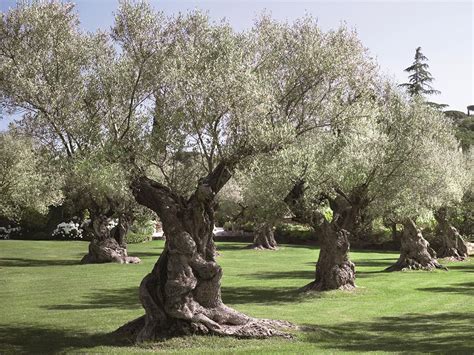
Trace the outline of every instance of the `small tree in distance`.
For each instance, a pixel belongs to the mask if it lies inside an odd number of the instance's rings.
[[[406,72],[411,73],[409,76],[409,82],[398,85],[407,89],[408,94],[412,97],[418,96],[423,97],[431,95],[437,95],[441,93],[440,91],[434,89],[430,84],[435,80],[428,70],[429,66],[427,63],[428,59],[421,51],[421,47],[417,47],[415,53],[414,61],[412,65],[403,70]],[[440,104],[432,102],[427,102],[430,106],[441,109],[450,105],[445,104]]]
[[[416,50],[413,64],[405,69],[404,71],[410,73],[409,78],[409,82],[407,83],[400,84],[401,87],[405,87],[410,96],[422,96],[427,95],[440,94],[440,91],[434,89],[430,84],[434,79],[431,74],[428,70],[429,66],[427,63],[428,59],[421,51],[421,47],[417,47]]]

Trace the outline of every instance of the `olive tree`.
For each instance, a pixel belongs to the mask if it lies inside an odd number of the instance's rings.
[[[151,62],[148,72],[153,93],[149,128],[141,133],[147,142],[145,149],[137,153],[135,161],[137,174],[132,183],[132,190],[137,201],[155,211],[161,220],[167,239],[165,248],[151,273],[146,276],[140,285],[140,298],[147,314],[121,327],[119,332],[128,334],[138,341],[153,340],[165,334],[214,334],[247,337],[265,337],[281,333],[272,328],[285,323],[251,318],[226,306],[221,299],[220,288],[222,270],[215,260],[215,246],[212,236],[216,195],[227,183],[237,168],[244,167],[257,155],[280,150],[306,133],[322,127],[337,131],[348,115],[343,115],[365,92],[372,78],[374,67],[354,34],[344,29],[323,33],[309,17],[292,24],[281,24],[264,16],[249,33],[235,34],[227,23],[213,24],[200,12],[177,17],[170,22],[164,43],[173,43],[166,56]],[[175,158],[184,155],[198,154],[202,158],[201,169],[191,168],[175,179],[194,179],[194,189],[185,192],[175,189],[169,173]],[[126,17],[130,20],[121,35],[130,44],[123,48],[142,47],[143,32],[133,30],[141,27],[139,18]],[[123,7],[124,14],[134,11]],[[151,166],[154,178],[149,173]]]
[[[36,211],[42,214],[46,214],[49,206],[61,203],[63,197],[60,188],[61,177],[48,169],[48,156],[43,154],[38,149],[35,153],[35,147],[32,141],[16,135],[12,132],[1,132],[0,137],[0,216],[9,220],[17,222],[21,222],[23,215],[26,210],[31,210]]]
[[[254,239],[253,243],[250,247],[257,250],[276,250],[278,247],[274,235],[274,227],[289,211],[281,196],[285,191],[277,191],[268,184],[268,173],[272,176],[278,176],[278,170],[271,171],[267,168],[273,166],[264,163],[264,158],[256,159],[251,165],[237,174],[236,177],[241,190],[241,200],[239,201],[240,211],[239,217],[254,224]]]
[[[80,165],[99,150],[109,157],[101,163],[105,170],[111,170],[122,150],[127,150],[135,138],[131,132],[132,115],[138,115],[148,94],[144,89],[143,75],[132,58],[121,56],[114,44],[114,35],[105,33],[87,34],[80,31],[78,18],[72,3],[44,2],[22,3],[0,16],[0,86],[2,105],[9,111],[19,111],[23,114],[16,127],[17,131],[38,141],[62,162],[58,166],[64,175],[70,175],[72,166]],[[119,199],[99,208],[94,204],[85,207],[95,212],[91,214],[93,226],[102,226],[108,218],[103,211],[119,205],[121,199],[116,193],[101,201],[109,201],[114,197]],[[115,257],[124,254],[124,248],[116,245],[117,250],[107,243],[95,243],[105,248],[98,254],[103,256],[87,259],[102,262],[114,260],[124,262],[129,259]],[[104,227],[96,227],[93,234],[96,240],[112,240]],[[93,181],[101,183],[100,178],[105,178],[91,166],[89,173],[98,175]],[[74,180],[79,185],[83,180],[70,176],[66,181]],[[93,196],[95,187],[89,184],[91,191],[82,193]],[[113,191],[114,181],[112,178],[110,187],[101,191]],[[140,119],[134,119],[133,124],[141,124]],[[127,223],[121,224],[125,233]],[[125,220],[125,215],[119,218]]]
[[[461,197],[465,185],[466,173],[462,163],[462,157],[450,123],[436,111],[416,101],[410,102],[389,87],[382,86],[377,95],[368,99],[361,108],[360,115],[356,120],[347,120],[345,126],[337,132],[312,132],[279,154],[261,161],[259,168],[269,190],[276,191],[292,210],[296,220],[310,224],[315,229],[320,241],[321,249],[316,267],[315,280],[303,288],[303,291],[319,291],[335,289],[351,289],[355,287],[355,266],[349,259],[349,236],[353,232],[363,209],[375,217],[390,217],[404,225],[400,260],[388,270],[411,269],[430,269],[442,267],[437,261],[434,253],[415,224],[416,216]],[[281,195],[282,185],[288,190],[287,196]],[[329,206],[333,216],[328,216],[324,211]],[[278,177],[270,172],[279,171]]]

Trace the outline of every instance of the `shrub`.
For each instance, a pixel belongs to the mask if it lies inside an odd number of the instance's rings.
[[[314,239],[315,237],[314,232],[310,226],[299,224],[286,223],[282,223],[277,226],[275,230],[275,234],[279,237],[289,238],[308,239]]]
[[[12,237],[18,236],[21,232],[21,227],[12,227],[9,225],[6,227],[0,227],[0,239],[9,239]]]
[[[135,233],[131,231],[129,231],[126,236],[125,239],[127,244],[134,244],[147,242],[152,240],[152,234],[149,234]]]
[[[150,236],[154,233],[155,229],[156,222],[152,220],[143,220],[145,221],[138,220],[140,221],[135,221],[131,227],[130,226],[130,231],[137,234],[143,234],[150,235]]]
[[[79,225],[79,224],[72,221],[68,222],[63,222],[57,225],[56,229],[52,232],[52,237],[55,239],[63,239],[67,240],[76,239],[82,239],[82,230]]]

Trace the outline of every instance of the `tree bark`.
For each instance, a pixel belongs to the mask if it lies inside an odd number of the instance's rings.
[[[251,247],[252,249],[261,250],[277,250],[278,246],[276,241],[274,237],[274,233],[273,229],[271,225],[267,223],[258,223],[255,229],[253,245],[252,243]]]
[[[444,269],[448,270],[445,267],[438,263],[435,251],[430,246],[427,240],[424,239],[420,230],[412,219],[406,219],[403,223],[403,229],[401,237],[401,250],[399,259],[395,264],[387,268],[386,271],[424,270]]]
[[[450,224],[447,218],[447,212],[446,208],[440,208],[434,215],[438,223],[438,228],[439,234],[441,241],[441,246],[438,252],[439,258],[448,258],[452,260],[462,261],[468,257],[468,250],[467,245],[458,231],[455,227]]]
[[[345,290],[351,290],[355,288],[355,266],[349,259],[349,253],[350,247],[349,238],[349,232],[343,229],[338,228],[335,224],[326,222],[324,219],[322,226],[318,228],[320,231],[320,254],[316,265],[315,280],[302,288],[301,290],[305,292],[310,291]]]
[[[125,238],[128,231],[132,223],[132,217],[126,214],[121,214],[118,219],[118,223],[110,232],[111,236],[116,240],[119,246],[125,249],[127,248]]]
[[[316,210],[308,210],[304,203],[304,182],[302,181],[296,184],[285,199],[286,202],[294,214],[296,220],[309,224],[314,228],[320,239],[320,251],[318,260],[316,264],[315,280],[302,288],[303,292],[309,291],[346,290],[350,290],[355,288],[355,266],[349,259],[349,252],[350,248],[348,226],[352,225],[357,213],[347,200],[340,196],[336,199],[331,199],[327,196],[323,197],[329,199],[333,212],[333,218],[331,222],[326,219],[323,214]]]
[[[92,216],[92,220],[89,229],[93,237],[89,245],[89,252],[82,259],[81,264],[97,263],[116,262],[122,264],[134,263],[134,264],[142,262],[138,257],[129,257],[128,255],[124,238],[128,230],[129,224],[127,218],[119,217],[119,224],[110,231],[107,227],[110,219],[104,215],[97,214]]]
[[[289,336],[278,328],[291,327],[289,322],[254,319],[226,306],[221,299],[221,284],[222,270],[215,260],[215,248],[213,237],[215,195],[229,179],[231,175],[225,165],[220,164],[206,178],[201,180],[194,194],[188,199],[173,193],[169,188],[143,176],[136,180],[132,187],[137,202],[155,211],[162,222],[164,233],[167,237],[164,250],[151,272],[142,281],[139,292],[141,303],[145,310],[145,315],[122,326],[115,332],[136,342],[151,341],[170,336],[196,334],[228,335],[245,338],[249,337],[264,338],[272,336]]]

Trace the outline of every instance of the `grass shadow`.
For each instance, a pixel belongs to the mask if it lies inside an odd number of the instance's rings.
[[[15,258],[0,258],[0,267],[38,267],[57,266],[61,266],[80,265],[81,256],[76,259],[61,260],[55,259],[47,259],[41,260],[37,259]]]
[[[314,326],[304,327],[305,337],[307,341],[318,343],[325,348],[340,351],[368,352],[372,351],[395,352],[408,352],[412,353],[425,352],[454,353],[474,353],[474,341],[471,336],[474,330],[474,314],[453,312],[428,315],[420,314],[406,314],[394,317],[381,317],[369,322],[351,322],[343,323],[333,326],[323,327],[323,333],[320,327]]]
[[[156,251],[156,253],[150,252],[128,252],[129,256],[140,257],[138,258],[149,257],[154,257],[157,259],[158,259],[162,252],[162,249]]]
[[[386,260],[378,261],[381,259],[367,260],[357,260],[352,259],[356,267],[379,267],[384,269],[389,266],[396,262],[397,259],[388,259],[391,261],[384,261]]]
[[[357,268],[357,264],[356,266],[356,279],[373,277],[374,276],[380,276],[385,275],[388,273],[384,270],[368,271],[359,271]]]
[[[474,264],[468,265],[464,264],[464,265],[458,263],[458,264],[453,265],[449,265],[449,269],[452,270],[459,271],[457,270],[464,272],[474,272]]]
[[[445,287],[433,287],[419,288],[416,290],[424,291],[435,292],[460,294],[474,296],[474,282],[467,282],[465,283],[461,283],[453,285],[443,286]],[[473,327],[473,333],[474,331],[474,325]]]
[[[0,327],[0,353],[17,353],[40,354],[57,354],[66,352],[70,349],[87,348],[92,348],[98,346],[130,346],[131,344],[106,333],[92,334],[80,331],[76,329],[53,329],[38,325],[18,325],[2,324]]]
[[[276,288],[238,287],[226,287],[222,286],[222,298],[225,304],[259,304],[272,305],[296,302],[306,296],[300,293],[297,288],[286,287]]]
[[[248,243],[235,244],[225,243],[217,243],[216,246],[218,252],[223,251],[239,251],[245,249],[248,244]]]
[[[266,272],[262,271],[258,273],[239,275],[255,279],[307,279],[309,283],[315,276],[315,270],[295,270],[293,271],[271,272]]]
[[[75,304],[63,304],[42,306],[42,308],[49,310],[77,310],[100,309],[108,308],[129,309],[137,309],[141,308],[138,294],[139,290],[138,283],[137,286],[126,288],[109,290],[111,289],[95,290],[91,293],[83,297],[86,299],[83,303]]]

